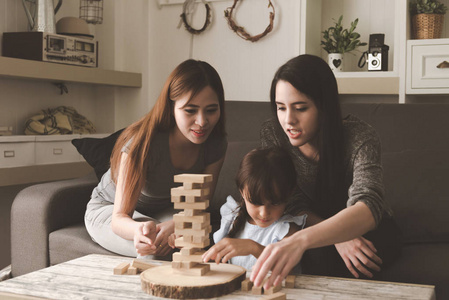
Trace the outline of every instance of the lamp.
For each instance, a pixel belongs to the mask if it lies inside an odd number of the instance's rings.
[[[80,18],[85,20],[87,23],[94,24],[102,24],[103,18],[103,0],[80,0]]]

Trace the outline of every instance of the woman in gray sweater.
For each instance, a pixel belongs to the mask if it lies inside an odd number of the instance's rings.
[[[293,159],[297,174],[297,183],[301,191],[300,201],[307,206],[307,228],[275,244],[269,245],[259,257],[250,278],[258,287],[270,269],[272,274],[265,284],[266,289],[272,285],[278,285],[294,266],[301,261],[304,272],[310,274],[336,276],[372,277],[399,255],[400,250],[398,229],[392,218],[392,211],[384,199],[380,141],[374,129],[366,123],[351,115],[342,120],[336,80],[328,65],[321,58],[310,55],[301,55],[292,59],[278,69],[272,82],[270,97],[275,118],[269,120],[262,125],[261,134],[262,147],[282,146],[288,150]]]

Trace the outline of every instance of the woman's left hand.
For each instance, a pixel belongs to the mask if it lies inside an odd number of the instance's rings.
[[[169,254],[172,250],[172,249],[168,243],[170,235],[174,233],[174,222],[175,221],[171,220],[170,221],[166,221],[158,224],[156,226],[156,239],[154,240],[154,244],[157,248],[154,254],[155,255],[160,256],[164,256]]]
[[[360,278],[357,270],[366,276],[372,279],[373,275],[366,267],[373,270],[377,271],[381,271],[380,265],[382,264],[382,260],[376,254],[377,251],[372,242],[362,237],[361,237],[341,243],[335,244],[336,249],[342,258],[348,270],[352,273],[355,278]]]
[[[276,243],[271,244],[267,246],[259,257],[256,264],[253,267],[250,280],[253,281],[255,286],[260,286],[270,270],[272,271],[271,276],[266,281],[264,285],[264,289],[268,289],[272,286],[279,286],[282,282],[282,281],[299,262],[304,254],[305,249],[291,236],[284,239]]]

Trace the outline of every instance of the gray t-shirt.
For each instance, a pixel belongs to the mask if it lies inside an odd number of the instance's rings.
[[[384,200],[383,172],[381,164],[381,143],[375,130],[368,124],[354,116],[350,115],[344,119],[343,126],[345,154],[344,155],[345,177],[345,184],[348,188],[348,198],[346,204],[347,208],[359,201],[364,202],[370,209],[374,217],[377,225],[379,224],[384,214],[392,216],[392,211],[388,204]],[[315,195],[315,187],[318,170],[318,163],[310,160],[303,156],[297,147],[292,146],[276,118],[265,121],[262,126],[260,134],[262,147],[268,147],[279,146],[283,147],[289,151],[292,157],[297,174],[297,183],[302,192],[302,197],[301,201],[305,203],[311,203],[316,200]]]
[[[159,132],[154,137],[151,143],[150,150],[150,163],[147,174],[146,182],[139,197],[135,210],[147,216],[151,216],[160,211],[172,206],[170,192],[172,187],[181,185],[173,181],[174,175],[184,173],[199,174],[204,172],[205,167],[221,159],[225,154],[227,147],[227,141],[225,137],[210,136],[201,148],[199,157],[195,164],[188,170],[180,170],[175,168],[172,163],[170,158],[169,143],[169,136],[168,132]],[[94,190],[92,194],[92,198],[101,198],[109,202],[114,203],[116,186],[111,177],[111,168],[103,176],[99,184]],[[122,152],[128,152],[126,146],[122,148]]]

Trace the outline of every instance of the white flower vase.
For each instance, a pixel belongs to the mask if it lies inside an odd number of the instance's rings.
[[[337,72],[343,71],[344,60],[343,59],[343,54],[339,53],[329,53],[328,56],[328,63],[332,71]]]

